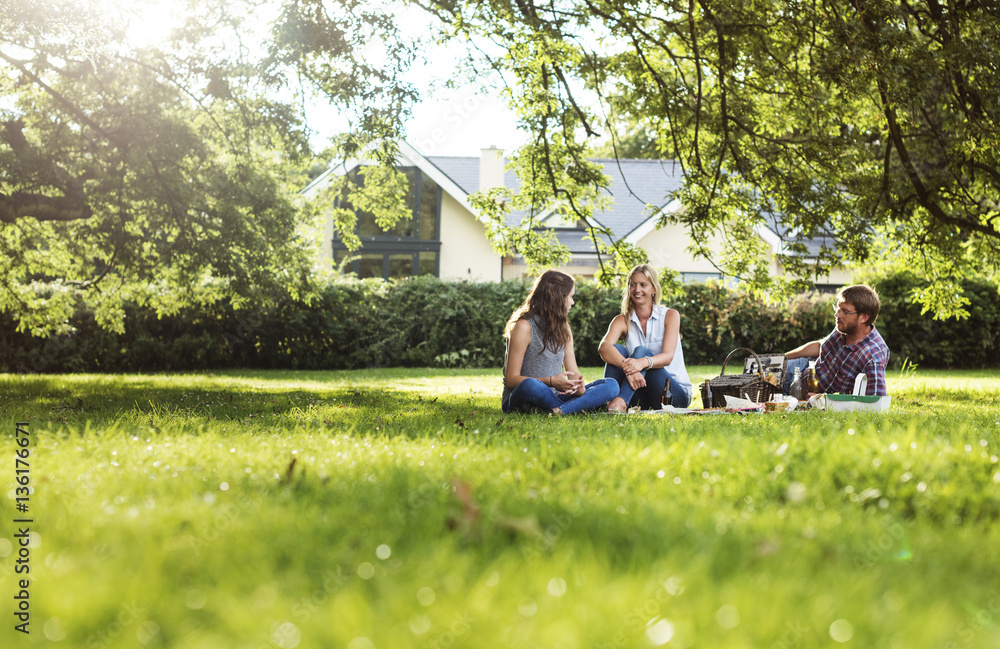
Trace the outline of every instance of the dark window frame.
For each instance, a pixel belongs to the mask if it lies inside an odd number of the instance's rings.
[[[420,252],[435,252],[433,275],[440,278],[441,220],[443,190],[418,167],[399,167],[405,173],[412,169],[411,184],[411,215],[413,236],[404,236],[389,234],[358,236],[363,246],[349,255],[382,255],[382,279],[389,279],[390,257],[410,253],[412,261],[410,277],[420,275]],[[435,191],[434,228],[437,239],[421,239],[421,208],[425,186],[425,179],[432,183]],[[332,247],[335,265],[337,262],[338,252],[345,252],[347,248],[335,233],[332,242]],[[351,262],[349,270],[360,274],[361,259],[356,259]],[[360,228],[361,219],[360,214],[355,232]],[[357,174],[362,167],[358,167],[350,173]]]

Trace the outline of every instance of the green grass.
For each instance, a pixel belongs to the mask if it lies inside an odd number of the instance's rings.
[[[894,406],[889,414],[819,412],[715,417],[621,416],[544,417],[501,414],[499,371],[387,370],[352,372],[236,372],[194,375],[77,375],[0,377],[0,557],[0,646],[220,648],[575,647],[997,647],[1000,635],[1000,372],[920,372],[889,376]],[[31,635],[16,632],[14,490],[15,426],[25,420],[31,433]],[[691,368],[694,381],[719,372],[718,368]]]

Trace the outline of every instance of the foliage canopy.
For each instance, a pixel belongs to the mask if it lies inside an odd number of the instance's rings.
[[[791,271],[806,279],[845,261],[865,265],[890,260],[936,280],[936,288],[920,298],[942,315],[954,312],[957,281],[971,269],[996,271],[1000,246],[1000,213],[996,197],[1000,188],[1000,129],[1000,16],[991,3],[972,1],[825,0],[809,4],[795,0],[752,0],[745,2],[614,0],[510,1],[425,0],[419,3],[441,18],[451,32],[488,44],[486,61],[508,76],[512,101],[532,139],[515,157],[530,191],[572,191],[575,184],[601,183],[601,173],[584,162],[591,144],[617,156],[667,157],[682,165],[686,179],[678,195],[686,209],[660,218],[686,224],[699,251],[709,257],[710,234],[723,229],[734,244],[718,263],[723,270],[760,288],[772,287],[757,247],[749,244],[757,227],[770,226],[791,241],[780,261]],[[823,241],[816,264],[804,261],[805,244],[799,237]]]
[[[494,70],[506,81],[505,95],[531,138],[510,156],[523,182],[517,195],[497,190],[476,198],[498,248],[543,264],[563,261],[567,252],[530,228],[554,209],[585,220],[599,207],[604,174],[590,159],[594,152],[672,158],[684,169],[684,184],[675,196],[643,197],[653,209],[679,198],[685,209],[658,217],[688,227],[696,250],[761,292],[803,285],[770,278],[756,232],[767,226],[787,236],[782,264],[803,281],[844,262],[904,266],[934,280],[918,297],[941,316],[963,307],[954,297],[962,277],[973,269],[994,274],[1000,265],[998,106],[1000,102],[1000,18],[990,3],[974,1],[762,0],[734,3],[633,0],[400,0],[438,19],[437,40],[470,44],[467,68],[475,75]],[[371,207],[386,225],[406,214],[390,198],[405,193],[391,165],[417,92],[405,75],[419,59],[428,34],[409,35],[396,17],[399,6],[353,0],[189,1],[181,24],[159,44],[132,43],[129,29],[145,5],[118,6],[114,0],[79,5],[52,0],[0,1],[0,307],[16,315],[26,330],[45,332],[62,327],[80,295],[88,292],[103,325],[119,328],[126,300],[155,307],[161,314],[226,293],[253,300],[277,284],[308,293],[316,240],[296,197],[311,155],[303,106],[318,97],[343,109],[351,121],[332,149],[343,159],[369,157],[383,167],[367,190],[341,183],[334,196]],[[613,241],[599,246],[620,268],[643,258],[643,251]],[[334,222],[349,242],[353,216],[341,209]],[[721,229],[730,243],[716,258],[707,243]],[[529,215],[518,230],[503,223],[511,208]],[[805,260],[806,239],[823,242],[815,263]],[[595,226],[591,234],[601,243],[610,233]]]
[[[174,312],[183,305],[214,299],[223,292],[248,299],[278,281],[296,287],[311,263],[310,244],[300,235],[293,189],[302,182],[296,169],[307,148],[294,107],[268,98],[246,50],[225,51],[230,26],[238,26],[235,19],[204,3],[176,33],[172,46],[156,48],[129,44],[127,12],[107,3],[5,2],[0,20],[0,85],[5,101],[0,118],[0,245],[0,306],[19,316],[21,327],[38,332],[60,330],[81,294],[88,294],[103,325],[120,329],[125,301],[153,306],[160,313]]]
[[[317,91],[356,110],[358,131],[377,139],[386,114],[399,115],[406,85],[381,75],[358,55],[373,31],[392,28],[390,17],[358,10],[327,21],[318,4],[199,1],[170,6],[183,18],[163,40],[146,42],[137,38],[156,3],[68,3],[55,0],[0,1],[0,307],[18,317],[21,328],[41,334],[64,329],[76,302],[85,297],[96,309],[101,325],[121,330],[125,302],[151,306],[161,315],[226,295],[241,300],[262,299],[281,287],[295,295],[310,289],[319,240],[298,197],[311,156],[303,105]],[[344,137],[343,148],[358,147],[356,138]]]

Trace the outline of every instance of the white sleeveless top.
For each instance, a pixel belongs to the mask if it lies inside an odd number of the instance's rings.
[[[642,346],[646,347],[655,354],[661,354],[665,332],[665,318],[668,308],[662,305],[653,305],[652,313],[647,323],[647,333],[643,333],[638,317],[633,310],[629,323],[628,333],[625,343],[626,349],[631,354],[636,347]],[[685,366],[682,345],[679,336],[671,363],[665,369],[671,377],[671,381],[691,395],[694,390]]]

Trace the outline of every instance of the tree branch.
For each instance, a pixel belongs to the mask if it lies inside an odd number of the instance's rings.
[[[73,102],[47,84],[39,77],[29,70],[22,62],[12,58],[0,50],[0,58],[10,64],[31,80],[36,85],[50,95],[83,125],[90,127],[100,134],[110,142],[117,143],[116,139],[88,116]]]
[[[81,196],[69,196],[55,197],[23,192],[15,192],[9,196],[0,193],[0,222],[7,223],[14,223],[17,219],[25,217],[33,217],[41,221],[57,221],[64,222],[89,218],[93,215],[92,209]]]
[[[34,151],[23,132],[24,124],[21,120],[9,120],[3,123],[0,139],[9,145],[17,160],[26,169],[34,172],[36,184],[57,189],[64,195],[58,196],[26,191],[16,191],[9,195],[0,194],[0,222],[11,223],[22,217],[33,217],[41,221],[69,221],[89,218],[93,212],[87,201],[80,182],[53,162],[46,160]]]

